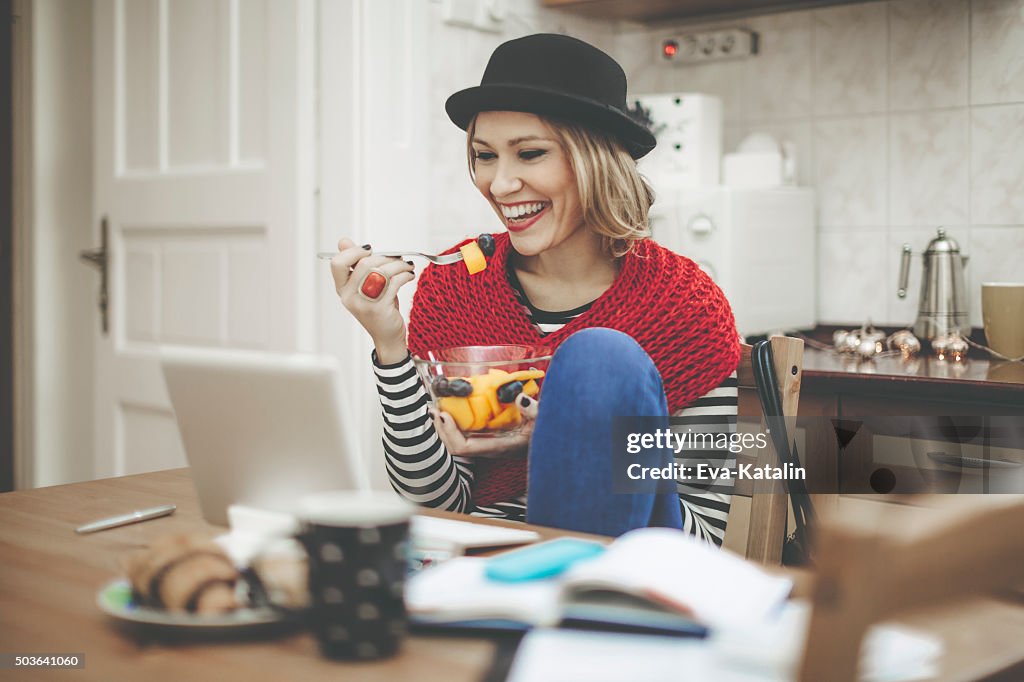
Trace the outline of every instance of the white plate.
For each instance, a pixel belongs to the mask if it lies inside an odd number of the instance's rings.
[[[221,630],[229,631],[266,626],[283,622],[288,619],[285,614],[272,608],[241,608],[229,613],[201,615],[183,612],[174,612],[138,604],[134,600],[130,582],[126,579],[116,579],[103,586],[97,594],[97,604],[104,613],[121,622],[137,625],[158,626],[177,629],[198,630],[205,632]]]

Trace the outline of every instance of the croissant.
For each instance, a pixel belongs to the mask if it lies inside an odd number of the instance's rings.
[[[130,557],[125,561],[128,576],[135,591],[144,603],[174,611],[182,611],[206,614],[227,612],[240,607],[236,598],[236,584],[240,576],[233,563],[219,546],[207,538],[188,535],[168,535],[157,539],[149,548]]]
[[[308,576],[308,565],[305,556],[298,557],[293,554],[277,554],[269,553],[254,559],[252,566],[266,592],[269,600],[275,604],[288,608],[302,608],[309,605]]]

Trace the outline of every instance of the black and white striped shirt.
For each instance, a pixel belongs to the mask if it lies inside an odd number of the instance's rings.
[[[473,504],[472,493],[474,475],[472,459],[450,455],[438,436],[428,413],[428,393],[418,377],[410,357],[395,365],[380,365],[374,354],[374,369],[384,417],[383,441],[389,478],[393,486],[402,496],[419,505],[480,516],[525,521],[526,496],[484,507]],[[674,428],[699,433],[730,433],[734,431],[737,412],[737,380],[734,372],[722,384],[674,415]],[[731,499],[729,494],[707,492],[679,483],[678,488],[684,530],[700,538],[719,545],[723,541]],[[591,303],[566,312],[551,312],[538,309],[529,302],[513,270],[509,267],[509,280],[518,300],[532,322],[543,335],[554,332],[590,308]],[[735,456],[723,451],[678,452],[677,458],[696,457],[735,467]]]

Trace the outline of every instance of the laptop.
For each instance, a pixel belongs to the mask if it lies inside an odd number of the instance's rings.
[[[209,523],[228,526],[227,507],[236,504],[294,514],[298,498],[310,492],[365,489],[367,479],[345,426],[345,402],[336,360],[328,356],[274,354],[248,351],[170,348],[161,350],[161,365],[204,517]]]

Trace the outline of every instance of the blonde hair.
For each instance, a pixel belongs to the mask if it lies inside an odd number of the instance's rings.
[[[619,142],[609,135],[577,124],[540,116],[542,120],[552,128],[568,158],[576,180],[584,224],[601,237],[604,250],[613,257],[620,257],[630,252],[636,243],[651,236],[648,222],[649,210],[655,199],[654,191],[638,171],[636,162]],[[475,115],[467,127],[467,157],[470,176],[475,179],[475,157],[472,145],[476,121]]]

